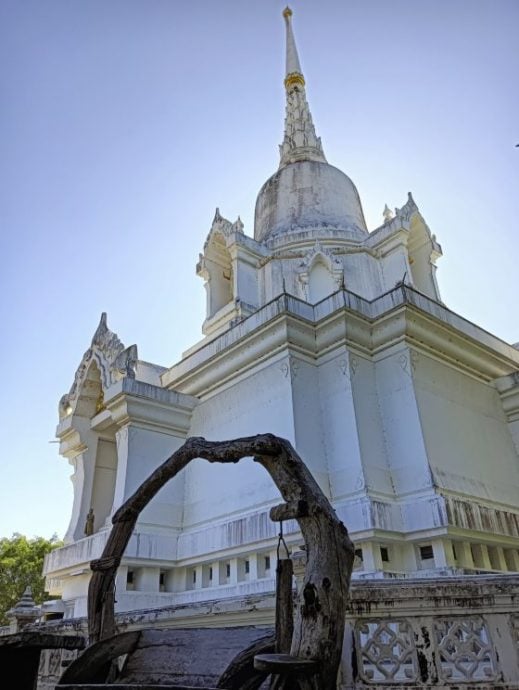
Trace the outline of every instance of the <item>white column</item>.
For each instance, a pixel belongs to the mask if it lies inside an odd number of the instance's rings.
[[[117,593],[126,591],[127,585],[127,581],[128,567],[121,565],[118,569],[116,575],[115,582],[116,598],[117,600]]]
[[[437,539],[432,541],[433,552],[434,556],[435,567],[439,568],[454,567],[455,565],[455,560],[452,548],[452,542],[447,539]]]
[[[270,571],[268,574],[269,577],[275,577],[276,573],[277,565],[277,548],[275,548],[270,551],[269,556],[270,554]]]
[[[490,547],[493,551],[492,552],[493,557],[491,561],[493,569],[498,570],[505,572],[508,570],[503,548],[499,546],[489,547],[489,556],[490,554]]]
[[[458,560],[459,566],[465,568],[470,569],[474,569],[475,567],[474,561],[471,548],[471,544],[468,542],[456,542],[456,549]]]
[[[223,560],[218,563],[219,571],[219,584],[224,585],[230,583],[230,574],[231,568],[229,560]]]
[[[400,564],[405,572],[413,572],[418,570],[417,555],[415,544],[411,543],[402,543],[399,549],[400,555],[400,559],[401,563],[398,564],[398,570],[400,570]],[[364,568],[365,570],[365,563]]]
[[[203,585],[203,567],[202,565],[199,565],[195,566],[194,571],[196,575],[196,580],[194,583],[194,588],[197,589],[201,589]]]
[[[160,569],[157,567],[154,568],[150,567],[141,567],[135,569],[134,581],[135,583],[135,590],[139,591],[158,592],[159,590]]]
[[[184,567],[178,567],[172,569],[167,572],[166,579],[166,590],[173,592],[179,592],[184,591],[188,589],[187,582],[187,569]]]
[[[219,561],[216,561],[211,564],[212,570],[212,575],[211,586],[215,587],[225,583],[225,580],[221,580],[221,570]]]
[[[512,548],[506,550],[505,555],[507,563],[508,570],[514,572],[519,572],[519,553],[517,549]]]
[[[379,571],[383,571],[383,564],[380,551],[380,545],[372,542],[364,542],[360,545],[362,549],[364,569],[366,572]]]
[[[249,562],[249,580],[254,581],[258,579],[258,556],[255,552],[254,554],[250,554],[247,558]]]
[[[487,546],[483,544],[473,544],[472,547],[474,555],[474,561],[476,569],[488,570],[492,570],[491,565],[489,557],[488,552]]]
[[[233,584],[233,585],[237,584],[238,580],[238,559],[236,558],[231,558],[230,561],[230,573],[229,584]]]

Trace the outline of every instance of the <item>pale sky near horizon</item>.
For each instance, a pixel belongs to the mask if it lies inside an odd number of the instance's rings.
[[[169,366],[199,338],[206,309],[203,282],[194,271],[216,208],[233,222],[239,214],[252,235],[254,203],[259,187],[277,169],[284,114],[284,3],[277,0],[4,0],[0,5],[0,210],[2,365],[1,424],[0,538],[18,532],[31,536],[65,535],[72,504],[71,466],[59,455],[54,436],[59,398],[70,389],[76,369],[105,310],[109,325],[126,345],[138,344],[139,358]],[[411,190],[423,216],[444,250],[436,272],[442,298],[448,307],[506,341],[519,342],[518,296],[519,142],[518,49],[519,3],[513,0],[293,0],[293,24],[313,118],[329,162],[346,172],[357,185],[370,230],[381,224],[384,205],[402,206]]]

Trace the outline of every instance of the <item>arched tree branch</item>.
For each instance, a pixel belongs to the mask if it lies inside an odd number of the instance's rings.
[[[307,560],[303,585],[296,608],[291,650],[291,655],[320,661],[319,689],[324,690],[335,688],[342,649],[345,616],[354,552],[353,546],[346,529],[304,463],[288,441],[270,434],[265,434],[214,443],[201,438],[190,438],[147,478],[136,491],[113,516],[113,526],[101,558],[91,563],[93,574],[89,585],[88,602],[89,643],[115,634],[114,601],[114,585],[116,572],[140,513],[161,488],[193,459],[202,458],[210,462],[235,463],[245,457],[252,457],[268,471],[286,503],[271,510],[272,519],[292,517],[297,520],[306,546]]]

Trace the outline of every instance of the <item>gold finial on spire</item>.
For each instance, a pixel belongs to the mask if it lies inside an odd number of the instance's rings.
[[[282,14],[286,22],[287,39],[286,50],[286,77],[284,83],[287,90],[296,85],[304,86],[305,82],[299,62],[290,20],[293,13],[289,6],[287,5]]]
[[[299,73],[292,73],[287,75],[284,81],[284,84],[287,89],[297,84],[302,85],[300,86],[305,86],[305,81],[303,75]]]

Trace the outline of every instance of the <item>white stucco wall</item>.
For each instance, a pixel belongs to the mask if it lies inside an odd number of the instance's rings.
[[[440,487],[493,502],[516,506],[519,493],[519,461],[497,391],[491,384],[486,384],[456,369],[421,354],[416,362],[414,379],[422,426],[430,464],[435,483]]]
[[[284,376],[283,361],[277,358],[269,364],[235,383],[222,389],[207,399],[200,402],[193,412],[189,436],[203,436],[209,440],[220,440],[269,432],[282,436],[293,442],[294,430],[290,376]],[[251,460],[243,460],[235,465],[211,464],[203,460],[193,460],[186,469],[186,483],[184,513],[185,528],[243,511],[251,512],[255,507],[277,499],[279,493],[266,471]]]
[[[128,424],[117,433],[119,463],[114,502],[115,510],[141,485],[144,480],[184,442],[184,438],[155,431],[132,424]],[[143,510],[139,518],[138,527],[142,529],[145,525],[158,527],[162,529],[180,528],[182,516],[183,487],[184,477],[179,475],[164,486],[149,505]]]
[[[385,291],[386,288],[382,280],[379,260],[375,258],[366,252],[355,252],[350,254],[346,254],[341,258],[344,266],[344,282],[346,289],[357,294],[366,299],[371,300],[375,298]]]

